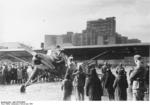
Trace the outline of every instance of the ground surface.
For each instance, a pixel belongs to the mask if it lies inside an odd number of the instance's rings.
[[[16,101],[20,100],[25,101],[52,101],[50,100],[57,101],[61,101],[62,99],[62,94],[63,92],[61,90],[61,82],[57,82],[53,83],[42,83],[34,84],[28,87],[27,88],[26,93],[20,93],[20,89],[21,85],[0,85],[0,100],[4,101],[5,100],[12,101]],[[128,100],[132,100],[132,95],[129,91],[129,88],[128,90]],[[130,66],[129,68],[126,68],[127,74],[127,78],[129,78],[129,71],[131,70]],[[104,96],[103,95],[102,100],[107,101],[108,99],[108,97]],[[72,100],[75,100],[75,96],[73,91]],[[101,74],[100,70],[97,70],[98,73]],[[148,97],[145,97],[145,100],[148,100]],[[115,70],[113,70],[112,71],[115,75]],[[85,100],[88,100],[87,96],[86,98],[85,96]]]
[[[26,93],[20,93],[20,85],[0,85],[0,100],[3,101],[61,101],[62,99],[62,92],[60,88],[61,87],[61,83],[59,82],[55,82],[57,83],[40,83],[32,85],[28,87],[27,88]],[[128,100],[131,100],[132,98],[130,94],[128,92]],[[102,100],[108,100],[108,99],[105,95],[104,97],[103,95]],[[72,98],[72,100],[75,100],[75,96],[73,93]],[[87,96],[85,99],[86,100],[88,100]]]

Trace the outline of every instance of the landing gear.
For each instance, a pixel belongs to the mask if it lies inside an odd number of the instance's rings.
[[[25,84],[21,86],[20,91],[22,93],[24,93],[26,91],[26,87],[30,85],[31,85],[30,82],[35,74],[35,73],[37,70],[35,66],[34,69],[31,75],[28,80]]]
[[[22,93],[25,93],[26,89],[26,86],[24,85],[22,85],[20,89],[21,94]]]

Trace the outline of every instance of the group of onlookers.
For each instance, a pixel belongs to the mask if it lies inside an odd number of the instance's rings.
[[[33,70],[33,66],[25,63],[20,62],[16,62],[8,63],[4,62],[6,63],[1,63],[0,66],[0,84],[21,84],[26,82],[31,75]],[[42,70],[37,70],[37,73],[36,71],[34,78],[33,76],[33,80],[35,79],[36,81],[47,82],[54,81],[56,77],[52,74],[48,72],[46,72]],[[40,77],[38,80],[37,77]]]
[[[20,84],[26,81],[28,77],[27,70],[27,65],[21,64],[23,63],[17,63],[19,62],[15,63],[17,62],[13,63],[6,63],[6,62],[0,65],[0,72],[1,84],[16,84],[16,83]]]
[[[86,71],[82,64],[81,66],[80,64],[75,70],[75,68],[74,66],[76,66],[72,59],[72,62],[70,68],[67,70],[65,78],[62,83],[63,96],[63,100],[71,100],[71,97],[74,91],[75,97],[76,95],[76,100],[82,100],[82,102],[85,98],[84,99],[85,94],[87,96],[89,100],[102,100],[102,96],[107,96],[109,100],[119,100],[126,101],[128,98],[127,88],[131,88],[132,92],[133,100],[144,100],[144,96],[146,92],[147,93],[149,94],[149,69],[148,65],[146,68],[143,64],[142,58],[140,55],[136,55],[135,54],[134,59],[136,66],[132,72],[128,73],[131,75],[128,75],[123,64],[119,64],[119,66],[117,66],[115,72],[112,69],[110,64],[106,63],[105,62],[101,68],[100,67],[101,72],[100,77],[97,73],[97,70],[95,64],[89,65]],[[89,72],[84,72],[87,71]]]

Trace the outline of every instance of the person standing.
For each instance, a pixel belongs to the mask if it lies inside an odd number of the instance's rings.
[[[76,88],[75,86],[76,92],[76,99],[78,100],[82,100],[83,102],[84,98],[84,89],[86,77],[86,74],[83,72],[82,65],[80,65],[78,71],[72,74],[76,77],[74,78],[76,82]]]
[[[118,74],[120,70],[124,72],[125,73],[126,73],[125,68],[124,68],[122,63],[121,62],[117,68],[116,73],[117,74]]]
[[[136,65],[135,69],[131,73],[129,79],[130,77],[130,83],[132,83],[132,88],[133,96],[133,100],[137,100],[135,101],[142,100],[140,101],[144,100],[144,93],[146,90],[145,84],[146,74],[146,70],[143,63],[142,58],[140,55],[136,55],[135,54],[134,59]]]
[[[23,82],[24,84],[26,82],[28,77],[27,76],[27,66],[24,65],[22,68],[22,70]]]
[[[126,74],[124,71],[125,70],[118,70],[118,74],[114,82],[113,86],[114,90],[115,88],[116,90],[117,95],[116,93],[116,99],[122,101],[120,100],[125,100],[123,101],[127,100],[127,92],[128,84]]]
[[[18,83],[17,82],[17,65],[13,64],[12,63],[11,72],[12,84]]]
[[[22,71],[21,67],[18,66],[17,69],[17,76],[18,84],[21,84],[22,82]]]
[[[31,75],[33,70],[32,67],[32,66],[29,65],[27,69],[27,74],[28,80]]]
[[[109,100],[114,100],[115,96],[114,98],[114,91],[115,93],[113,86],[113,85],[115,78],[114,74],[112,74],[110,67],[109,67],[106,72],[106,78],[105,83],[105,87],[107,91],[109,98]]]
[[[73,76],[73,74],[76,70],[77,72],[77,66],[75,62],[74,61],[73,57],[71,55],[68,59],[68,67],[66,71],[66,74],[64,75],[68,75],[69,74],[73,82],[74,77]]]
[[[5,84],[6,82],[6,65],[3,65],[2,68],[2,84]]]
[[[145,99],[149,100],[149,65],[147,65],[146,68],[146,79],[145,77],[146,84],[145,82],[146,86],[146,92],[145,92],[147,96],[147,98]]]
[[[62,79],[63,78],[64,78],[66,70],[66,64],[67,60],[65,59],[67,59],[65,54],[64,53],[64,49],[62,48],[58,45],[57,44],[55,51],[53,52],[55,56],[55,62],[53,62],[54,67],[55,66],[58,73],[58,77]]]
[[[66,75],[64,80],[62,82],[61,90],[63,90],[63,100],[66,101],[70,101],[71,99],[72,92],[73,88],[72,81],[69,74],[67,75]]]
[[[7,67],[6,80],[7,84],[10,84],[11,82],[11,68],[9,64]]]
[[[96,72],[96,71],[95,67],[92,66],[88,69],[90,69],[90,74],[86,82],[86,94],[89,98],[90,101],[96,101],[101,100],[101,96],[103,95],[103,90],[101,84],[101,82]]]
[[[107,91],[105,87],[106,75],[107,69],[109,69],[108,64],[109,63],[105,62],[104,63],[101,70],[103,71],[101,71],[102,73],[101,79],[103,91],[103,95],[107,96]]]

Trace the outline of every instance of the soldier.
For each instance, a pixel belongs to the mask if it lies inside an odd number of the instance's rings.
[[[146,70],[143,64],[142,57],[140,55],[136,55],[135,54],[134,59],[136,66],[134,70],[133,71],[132,73],[131,71],[130,77],[130,81],[132,84],[133,99],[134,100],[144,100],[145,85],[145,78],[146,74],[145,76]]]

